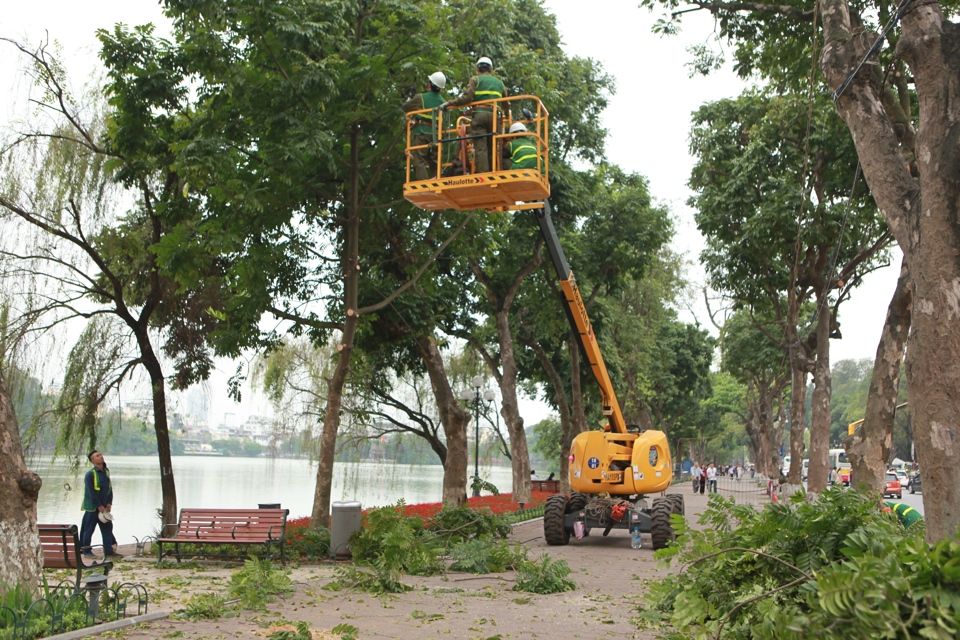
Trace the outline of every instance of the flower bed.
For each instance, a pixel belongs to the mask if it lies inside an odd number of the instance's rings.
[[[495,514],[500,515],[513,513],[519,511],[520,505],[512,500],[512,494],[482,496],[468,499],[466,505],[473,509],[489,508]],[[442,509],[442,502],[428,503],[405,506],[405,515],[420,517],[425,519],[430,517]],[[546,492],[533,491],[529,502],[524,503],[524,508],[529,509],[545,503],[550,493]]]
[[[512,500],[512,494],[501,494],[499,495],[488,495],[467,499],[467,506],[473,509],[489,508],[496,515],[512,514],[520,510],[520,505]],[[302,539],[305,533],[309,528],[310,516],[287,520],[286,536],[288,545],[293,545]],[[444,505],[440,502],[405,505],[404,510],[405,515],[427,519],[441,510]],[[543,505],[551,494],[547,492],[533,491],[529,502],[524,503],[524,509],[531,509]]]

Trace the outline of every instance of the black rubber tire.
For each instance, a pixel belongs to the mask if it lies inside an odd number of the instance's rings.
[[[680,515],[685,517],[685,507],[684,498],[682,494],[667,494],[666,499],[672,502],[673,509],[672,513]]]
[[[572,513],[577,512],[583,509],[589,501],[589,496],[585,494],[577,492],[573,492],[568,501],[565,508],[565,513]]]
[[[568,497],[564,494],[555,494],[548,497],[545,505],[543,521],[544,538],[548,545],[559,546],[565,545],[569,543],[570,532],[564,528],[564,519],[565,511],[568,501]]]
[[[670,516],[673,512],[674,506],[674,502],[666,498],[658,498],[654,500],[651,512],[651,531],[652,545],[654,550],[665,548],[669,543],[675,539],[675,534],[670,520]]]

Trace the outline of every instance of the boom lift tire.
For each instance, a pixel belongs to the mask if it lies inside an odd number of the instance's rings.
[[[548,545],[557,546],[568,545],[570,533],[564,526],[564,517],[569,498],[564,494],[555,494],[548,497],[545,505],[543,522],[544,538]]]
[[[671,541],[675,539],[675,534],[670,520],[670,516],[674,511],[675,502],[666,498],[658,498],[654,500],[651,512],[651,531],[652,545],[654,550],[665,548]]]
[[[567,503],[565,511],[567,513],[572,513],[581,511],[585,507],[589,500],[589,496],[585,494],[573,491]]]
[[[670,494],[666,496],[666,500],[670,500],[673,504],[673,513],[683,516],[685,515],[685,511],[684,498],[682,494]]]

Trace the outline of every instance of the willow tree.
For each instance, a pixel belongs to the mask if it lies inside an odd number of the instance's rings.
[[[47,331],[70,321],[82,327],[79,337],[63,361],[64,381],[57,408],[61,423],[60,448],[76,454],[96,445],[103,401],[142,366],[148,377],[159,458],[163,522],[176,522],[178,513],[167,418],[167,385],[182,389],[209,376],[213,360],[203,338],[217,323],[221,266],[213,259],[196,259],[189,265],[190,278],[173,279],[161,266],[193,228],[195,210],[182,194],[168,145],[177,138],[175,121],[165,117],[159,107],[180,100],[183,77],[136,65],[151,54],[148,45],[134,51],[125,49],[124,30],[118,29],[116,39],[106,38],[103,54],[114,68],[122,63],[137,67],[136,82],[113,74],[90,95],[70,95],[63,66],[44,45],[34,49],[13,42],[28,62],[26,72],[41,89],[27,100],[41,108],[45,117],[18,124],[20,130],[5,144],[0,181],[0,208],[5,226],[0,251],[7,277],[33,284],[17,289],[21,299],[38,301],[32,313],[39,317],[32,331]],[[124,106],[136,100],[139,110],[120,113]],[[163,360],[173,360],[169,379]],[[150,45],[149,30],[144,30],[142,43]]]

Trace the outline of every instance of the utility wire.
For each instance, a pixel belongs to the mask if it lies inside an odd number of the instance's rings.
[[[877,53],[886,37],[893,27],[898,23],[914,0],[905,0],[894,16],[890,20],[877,39],[854,70],[833,93],[833,101],[836,102],[842,95],[862,68],[868,61],[872,57]]]

